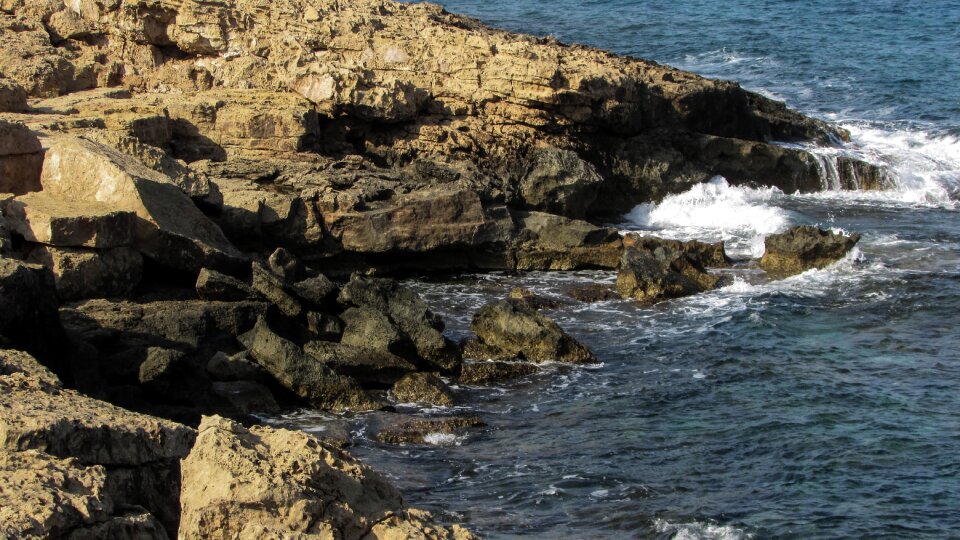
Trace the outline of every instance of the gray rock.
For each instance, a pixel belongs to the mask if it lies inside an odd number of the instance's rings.
[[[715,289],[721,282],[719,277],[709,274],[699,262],[677,247],[664,244],[649,250],[641,245],[628,247],[624,252],[617,278],[617,292],[624,298],[631,298],[644,303],[652,303],[663,300],[683,297]]]
[[[304,346],[304,352],[313,358],[340,374],[351,377],[364,386],[384,388],[388,387],[407,374],[416,370],[416,366],[400,357],[380,349],[321,341],[311,341]]]
[[[283,314],[289,317],[298,317],[303,313],[304,309],[299,300],[290,291],[282,279],[258,262],[254,262],[252,266],[253,284],[253,289],[262,295],[279,308]]]
[[[247,284],[240,280],[205,267],[200,271],[196,283],[196,289],[199,296],[203,299],[208,300],[231,301],[253,300],[259,298],[258,294]]]
[[[392,387],[392,394],[397,401],[403,403],[422,403],[450,407],[456,405],[457,401],[455,394],[436,374],[423,372],[408,373]]]
[[[211,357],[206,366],[207,373],[213,380],[226,382],[235,381],[247,381],[262,382],[268,380],[269,376],[263,368],[248,358],[250,354],[246,351],[230,356],[220,350]]]
[[[316,276],[301,280],[295,283],[292,287],[293,291],[299,298],[308,302],[319,308],[322,308],[333,305],[340,289],[329,278],[322,274]]]
[[[303,267],[299,260],[291,253],[282,247],[275,250],[268,258],[268,266],[271,271],[286,282],[293,283],[299,280],[303,273]]]
[[[533,151],[527,156],[529,167],[519,185],[519,192],[525,204],[530,208],[576,218],[586,216],[589,208],[597,198],[599,188],[604,180],[591,164],[583,160],[574,152],[553,147],[543,147]]]
[[[61,353],[65,340],[58,312],[58,302],[54,278],[52,273],[44,267],[6,258],[0,258],[0,335],[5,336],[13,347],[29,352],[54,370],[60,377],[64,377],[67,372]]]
[[[213,382],[213,390],[215,394],[230,403],[239,414],[266,413],[273,413],[278,412],[280,408],[269,389],[261,384],[249,381],[232,381],[228,382]]]
[[[131,295],[140,282],[143,272],[143,257],[138,251],[127,247],[118,247],[109,249],[67,248],[39,245],[32,250],[27,258],[29,262],[43,265],[51,270],[54,276],[58,297],[63,301],[91,298],[125,297]]]
[[[324,341],[341,341],[344,331],[344,323],[339,317],[332,315],[312,311],[307,313],[307,325],[308,329],[312,334],[314,339]]]

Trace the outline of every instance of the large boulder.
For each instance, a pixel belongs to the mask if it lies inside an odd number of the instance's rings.
[[[622,242],[617,230],[612,228],[598,227],[587,222],[541,212],[513,212],[513,218],[516,224],[516,233],[513,243],[512,253],[516,270],[572,270],[584,268],[616,268],[622,253]]]
[[[23,236],[25,240],[61,247],[86,247],[104,249],[126,246],[133,244],[136,214],[129,211],[121,211],[108,204],[95,201],[70,202],[58,199],[44,191],[20,196],[6,203],[4,209],[10,229]]]
[[[629,233],[622,238],[625,247],[653,251],[659,248],[665,248],[682,253],[698,263],[705,268],[727,268],[733,261],[727,256],[723,241],[710,243],[694,240],[684,242],[651,236],[641,236],[635,233]]]
[[[676,246],[657,243],[652,249],[640,244],[625,249],[618,274],[616,288],[621,297],[633,299],[646,303],[687,296],[715,289],[721,282],[720,278],[708,273],[697,259],[687,254],[685,250]]]
[[[248,284],[238,279],[207,268],[200,270],[195,286],[198,294],[203,300],[220,301],[234,301],[253,300],[259,297],[258,293]]]
[[[489,359],[522,359],[535,362],[552,361],[571,363],[594,363],[598,360],[591,351],[566,333],[552,320],[520,302],[506,300],[488,304],[475,314],[471,327],[477,335],[479,343],[488,354]]]
[[[604,180],[591,164],[583,160],[574,152],[553,147],[546,147],[533,150],[528,156],[529,167],[519,184],[519,192],[524,204],[530,208],[576,218],[585,217],[597,196],[599,187]]]
[[[120,247],[102,250],[79,248],[60,248],[51,246],[39,245],[32,250],[27,259],[30,262],[43,265],[51,270],[54,276],[58,296],[63,301],[101,297],[120,297],[129,295],[141,281],[143,267],[142,254],[130,248]]]
[[[116,209],[135,213],[138,217],[135,229],[135,247],[145,255],[169,267],[189,272],[197,272],[204,267],[232,270],[243,269],[245,258],[226,238],[218,227],[201,213],[191,200],[177,185],[161,174],[148,168],[135,159],[103,144],[68,136],[57,136],[49,139],[41,180],[44,191],[54,198],[69,202],[97,202],[109,204]]]
[[[457,399],[453,392],[436,374],[424,372],[418,372],[408,374],[396,382],[392,389],[392,393],[397,402],[410,403],[423,403],[448,407],[456,405]]]
[[[266,321],[261,319],[255,327],[252,345],[250,351],[252,358],[277,380],[284,387],[314,407],[333,410],[371,410],[381,408],[381,403],[367,394],[352,377],[338,374],[329,366],[306,353],[294,343],[280,336],[271,329]]]
[[[846,234],[823,230],[810,226],[796,226],[783,233],[768,236],[765,240],[765,252],[759,263],[761,268],[769,273],[782,276],[796,274],[815,268],[823,268],[843,258],[860,240],[860,234]]]
[[[28,108],[26,91],[19,84],[0,75],[0,112],[23,112]]]
[[[311,341],[304,346],[304,352],[311,357],[327,366],[339,374],[351,377],[356,380],[364,386],[386,388],[393,384],[406,375],[416,370],[416,366],[400,357],[385,351],[369,347],[322,341]]]
[[[367,310],[354,313],[351,319],[345,319],[346,326],[344,332],[345,339],[356,344],[368,339],[368,343],[386,344],[389,351],[424,367],[436,369],[445,372],[454,372],[458,369],[462,359],[458,346],[443,335],[444,323],[440,317],[432,313],[420,297],[413,291],[392,280],[354,275],[340,293],[339,300],[341,304]],[[394,338],[393,331],[400,337]]]
[[[247,428],[223,418],[209,417],[202,421],[197,442],[183,463],[182,516],[179,532],[180,539],[327,538],[418,538],[429,540],[473,538],[469,532],[458,526],[447,528],[433,522],[429,514],[404,507],[401,494],[381,476],[343,452],[306,433],[266,427]]]
[[[0,120],[0,193],[10,193],[18,195],[41,190],[41,173],[44,157],[42,146],[37,136],[23,124]]]

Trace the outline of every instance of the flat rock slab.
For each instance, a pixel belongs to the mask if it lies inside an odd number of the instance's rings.
[[[118,210],[111,205],[94,201],[71,202],[56,198],[45,192],[37,192],[19,196],[5,205],[4,212],[10,229],[20,234],[28,241],[63,247],[76,247],[83,246],[103,249],[131,245],[134,239],[135,212]]]
[[[140,282],[143,271],[143,256],[133,248],[119,247],[102,250],[86,248],[63,248],[43,245],[39,245],[30,252],[27,261],[40,264],[50,269],[53,273],[58,296],[63,301],[101,297],[119,297],[129,295]]]
[[[73,457],[82,463],[123,466],[138,466],[162,461],[179,459],[187,455],[195,437],[195,430],[183,425],[128,411],[72,391],[55,387],[23,374],[13,374],[0,377],[0,449],[11,451],[40,450],[57,457]]]

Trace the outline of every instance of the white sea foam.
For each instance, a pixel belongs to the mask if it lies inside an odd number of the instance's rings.
[[[741,529],[731,526],[724,526],[710,523],[692,522],[675,524],[662,519],[656,519],[654,523],[655,530],[660,533],[669,534],[673,540],[739,540],[752,538],[753,536]]]
[[[457,444],[459,443],[458,437],[453,434],[434,432],[425,434],[423,437],[424,442],[428,444],[440,446],[445,446]]]
[[[707,241],[725,240],[730,255],[737,257],[760,257],[763,252],[763,236],[778,232],[788,227],[790,213],[777,206],[776,202],[785,196],[776,188],[755,188],[731,186],[724,178],[718,176],[708,182],[694,186],[684,193],[669,196],[659,203],[640,204],[625,216],[627,230],[638,228],[642,231],[677,239],[695,239]]]

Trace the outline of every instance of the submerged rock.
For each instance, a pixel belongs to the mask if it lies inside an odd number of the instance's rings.
[[[407,374],[393,386],[392,393],[396,400],[403,403],[423,403],[449,407],[455,405],[457,401],[455,394],[437,375],[432,373],[419,372]]]
[[[493,383],[512,380],[525,377],[539,372],[539,368],[533,364],[525,362],[481,361],[477,362],[465,362],[460,375],[457,380],[460,384],[475,385],[488,385]]]
[[[765,252],[759,263],[760,267],[769,273],[783,276],[797,274],[813,268],[823,268],[843,258],[858,242],[861,238],[859,234],[848,235],[824,230],[811,226],[796,226],[781,234],[770,235],[765,240]]]
[[[277,538],[421,538],[427,540],[472,539],[469,532],[458,526],[449,529],[435,523],[429,514],[405,507],[400,493],[381,476],[343,452],[303,432],[265,427],[246,428],[234,422],[218,417],[207,417],[201,423],[196,444],[183,462],[182,517],[179,532],[180,539]]]
[[[453,442],[467,435],[469,431],[488,426],[479,417],[471,416],[454,416],[432,419],[413,419],[397,420],[381,428],[375,436],[378,441],[388,444],[441,444]]]
[[[617,278],[616,288],[621,297],[634,299],[646,303],[687,296],[711,290],[719,286],[720,278],[708,273],[697,258],[692,257],[681,247],[668,244],[657,243],[655,247],[650,247],[640,244],[629,247],[624,252]]]
[[[598,361],[589,349],[564,332],[554,321],[523,304],[515,301],[500,301],[484,306],[474,317],[471,327],[475,332],[484,351],[489,353],[488,359],[511,359],[518,358],[535,362],[552,361],[572,363],[593,363]]]

